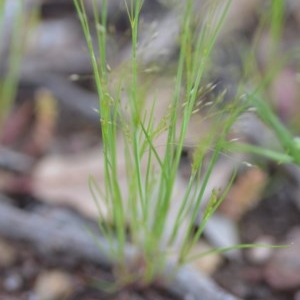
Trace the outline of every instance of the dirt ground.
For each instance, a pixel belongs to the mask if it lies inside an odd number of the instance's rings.
[[[113,282],[113,276],[110,270],[98,265],[82,261],[53,258],[37,253],[33,246],[25,242],[6,239],[0,241],[4,241],[6,245],[12,248],[14,257],[9,265],[1,267],[0,273],[1,283],[0,295],[2,300],[37,299],[35,293],[38,289],[36,280],[44,274],[48,275],[52,272],[63,272],[71,283],[72,291],[65,299],[72,300],[89,300],[98,299],[121,300],[125,299],[142,300],[155,299],[159,300],[178,299],[175,295],[156,287],[141,289],[131,287],[106,293],[99,285],[99,281]],[[246,249],[241,260],[225,260],[214,272],[212,277],[220,286],[243,299],[252,299],[261,300],[265,299],[284,300],[296,299],[297,289],[293,288],[287,288],[281,291],[269,285],[265,277],[266,262],[258,264],[248,259]],[[285,241],[287,233],[293,228],[299,227],[300,213],[293,203],[287,201],[288,192],[281,191],[281,195],[262,200],[258,206],[245,214],[239,225],[243,243],[255,241],[260,236],[270,236],[275,238],[278,243]],[[0,259],[3,246],[0,242]],[[33,201],[29,201],[28,205],[36,205]],[[52,284],[50,282],[47,289],[51,289]]]

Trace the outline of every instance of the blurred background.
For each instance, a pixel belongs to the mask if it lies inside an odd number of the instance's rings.
[[[90,173],[99,177],[98,159],[101,134],[98,110],[99,105],[88,51],[73,0],[2,0],[0,4],[0,300],[107,299],[178,299],[166,292],[153,287],[146,289],[125,289],[109,294],[94,287],[95,279],[112,280],[113,276],[97,252],[88,252],[92,244],[86,241],[84,227],[97,228],[97,213],[93,205],[87,182]],[[262,248],[235,251],[230,254],[213,254],[195,262],[194,266],[232,294],[243,299],[300,300],[300,172],[298,167],[292,164],[281,165],[266,159],[248,154],[244,159],[253,168],[244,164],[228,194],[195,251],[206,251],[215,247],[224,247],[240,243],[287,244],[293,246],[278,250]],[[233,0],[212,55],[212,60],[203,80],[203,88],[209,84],[216,87],[203,95],[204,101],[212,101],[222,94],[227,103],[260,85],[264,98],[281,121],[296,138],[300,130],[300,0],[279,1]],[[142,70],[154,71],[157,77],[175,74],[179,50],[180,22],[183,10],[173,1],[145,0],[142,8],[139,29],[138,63]],[[108,0],[107,53],[107,68],[112,72],[111,79],[118,74],[118,68],[129,60],[131,53],[130,26],[124,0]],[[246,118],[244,123],[236,124],[237,131],[248,141],[259,146],[277,149],[278,143],[271,129],[255,118]],[[103,2],[85,0],[85,5],[97,51],[96,37],[97,29],[93,27],[95,15],[102,12]],[[207,1],[195,0],[194,18],[196,33],[205,23]],[[231,174],[235,166],[229,158],[218,166],[218,174]],[[188,149],[182,156],[182,174],[189,174],[190,156]],[[223,176],[220,184],[216,175],[216,186],[229,183],[230,176]],[[197,135],[198,127],[189,133]]]

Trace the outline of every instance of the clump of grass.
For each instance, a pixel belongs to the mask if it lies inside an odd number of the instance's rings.
[[[140,13],[143,4],[143,0],[123,1],[126,7],[131,29],[132,54],[124,73],[124,78],[119,76],[119,82],[115,83],[113,92],[109,86],[110,77],[106,59],[107,17],[107,0],[103,0],[101,15],[97,14],[96,5],[93,10],[98,44],[96,52],[91,37],[91,31],[83,0],[74,0],[90,54],[99,99],[100,117],[103,144],[102,149],[105,160],[104,171],[104,185],[99,187],[93,178],[89,183],[95,198],[101,194],[106,204],[110,220],[114,225],[114,229],[102,222],[105,213],[99,208],[100,227],[103,233],[111,244],[112,255],[120,264],[119,274],[128,282],[139,280],[146,284],[153,281],[165,265],[168,257],[173,254],[170,250],[177,240],[182,239],[177,251],[176,260],[178,267],[193,258],[188,254],[203,232],[207,221],[222,201],[228,189],[224,191],[213,190],[209,201],[205,209],[201,224],[194,233],[194,226],[211,173],[221,153],[230,146],[226,140],[230,128],[240,114],[249,104],[235,101],[218,112],[214,112],[214,124],[206,138],[197,146],[193,158],[191,175],[185,190],[178,200],[180,204],[172,221],[171,230],[165,235],[168,226],[181,155],[190,120],[195,111],[204,74],[210,66],[211,54],[230,5],[230,1],[212,1],[207,8],[205,22],[198,33],[194,33],[193,6],[193,0],[187,0],[184,6],[179,44],[180,48],[176,77],[174,79],[173,95],[168,113],[158,125],[155,121],[155,109],[159,99],[154,99],[150,109],[145,110],[145,94],[139,80],[140,70],[138,55],[138,34]],[[125,169],[126,169],[128,194],[124,196],[119,180],[118,165],[118,148],[121,139],[124,143]],[[128,230],[132,241],[140,251],[141,255],[135,263],[135,274],[126,261],[125,246],[128,239]],[[165,135],[164,152],[160,152],[155,142],[159,135]],[[127,118],[124,117],[124,82],[127,110]],[[205,163],[207,150],[213,148],[207,164]],[[274,27],[274,35],[277,35],[278,29]],[[178,118],[182,121],[178,130]],[[245,245],[242,247],[252,247],[256,245]],[[181,228],[185,228],[183,236]],[[224,251],[229,249],[218,249]]]
[[[122,102],[121,95],[122,78],[115,86],[114,97],[108,87],[109,75],[107,70],[105,46],[106,40],[107,17],[106,13],[107,1],[102,1],[102,13],[100,17],[94,9],[97,33],[99,57],[96,56],[91,39],[90,29],[83,1],[74,0],[86,39],[93,67],[96,85],[100,101],[100,118],[105,164],[104,171],[105,175],[104,196],[114,228],[114,232],[107,226],[101,224],[101,229],[113,245],[115,238],[118,245],[114,254],[123,267],[127,268],[124,253],[128,227],[133,242],[141,251],[143,259],[143,281],[150,282],[163,266],[168,254],[168,246],[172,246],[192,209],[177,259],[179,265],[185,263],[190,249],[202,233],[206,221],[216,209],[223,197],[213,191],[201,225],[195,235],[192,234],[193,227],[205,189],[214,165],[223,149],[224,141],[232,123],[239,112],[231,110],[231,116],[225,121],[220,115],[210,137],[202,145],[198,145],[198,152],[192,164],[192,174],[188,184],[172,227],[166,242],[164,234],[168,220],[179,165],[189,121],[195,110],[203,74],[210,63],[210,57],[219,32],[229,7],[230,1],[225,1],[221,6],[222,12],[218,18],[214,13],[216,4],[209,6],[207,22],[196,37],[193,33],[193,22],[192,17],[193,1],[187,0],[182,21],[182,32],[180,36],[180,52],[176,77],[174,81],[174,93],[169,112],[165,119],[165,126],[154,125],[156,100],[146,116],[142,114],[144,101],[139,82],[139,66],[137,57],[139,16],[143,4],[141,0],[125,2],[131,28],[132,46],[132,54],[127,71],[126,88],[129,119],[124,119],[121,110]],[[124,199],[118,180],[117,152],[119,133],[121,131],[125,144],[126,169],[128,181],[128,199]],[[203,179],[203,184],[195,189],[195,182],[200,180],[202,164],[206,150],[214,142],[214,150]],[[165,133],[165,150],[163,154],[159,154],[155,144],[155,137]],[[147,157],[146,171],[142,171],[143,160]],[[183,119],[178,131],[178,120],[180,113]],[[118,123],[123,130],[118,131]],[[222,126],[222,132],[217,132]],[[182,103],[182,94],[185,95]],[[92,190],[96,189],[93,183]]]

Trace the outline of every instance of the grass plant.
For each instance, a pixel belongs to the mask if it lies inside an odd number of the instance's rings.
[[[124,1],[131,29],[132,54],[124,75],[115,85],[113,94],[109,85],[110,75],[106,60],[107,10],[108,0],[103,0],[101,14],[97,15],[96,4],[94,8],[94,17],[97,36],[97,50],[93,44],[90,25],[83,0],[74,0],[90,54],[99,100],[99,111],[102,134],[102,149],[105,160],[104,173],[105,183],[100,188],[95,179],[90,179],[90,187],[96,202],[99,194],[104,199],[113,228],[100,220],[104,213],[99,207],[99,226],[112,247],[112,256],[120,263],[119,274],[128,282],[140,280],[145,284],[152,282],[166,264],[167,258],[171,255],[170,249],[178,237],[181,229],[188,216],[188,226],[176,257],[178,266],[191,260],[190,251],[203,232],[206,222],[215,211],[224,198],[229,187],[224,191],[213,190],[209,201],[205,209],[201,224],[194,233],[194,226],[206,187],[214,167],[221,153],[228,150],[246,151],[255,152],[283,162],[292,161],[297,157],[296,150],[298,146],[279,124],[270,111],[261,101],[255,101],[256,94],[251,95],[245,103],[237,100],[228,105],[224,105],[222,110],[214,113],[214,123],[209,134],[196,148],[192,163],[192,171],[171,231],[166,242],[164,234],[174,193],[174,188],[189,122],[196,109],[204,74],[210,66],[212,52],[232,1],[211,1],[207,8],[205,22],[197,34],[193,30],[195,23],[192,17],[193,1],[189,0],[185,2],[179,42],[180,50],[176,75],[174,79],[174,92],[169,111],[164,120],[164,125],[155,123],[155,107],[160,99],[154,100],[151,109],[145,112],[143,108],[145,100],[144,90],[139,81],[140,71],[138,52],[138,41],[139,21],[143,0]],[[234,143],[229,143],[226,139],[232,125],[251,101],[265,119],[270,124],[289,151],[280,153],[252,146],[239,144],[236,149]],[[125,145],[124,150],[128,190],[128,195],[124,196],[119,182],[118,165],[118,144],[121,135]],[[141,255],[136,264],[137,272],[129,273],[133,266],[128,266],[124,251],[129,232],[132,243],[140,250]],[[272,32],[275,40],[280,38],[280,27],[277,20],[282,18],[279,6],[274,5],[272,7],[275,16],[272,20]],[[162,134],[166,135],[165,150],[162,156],[155,144],[156,137]],[[122,111],[124,81],[126,93],[129,117],[125,118]],[[208,163],[204,163],[208,149],[213,149]],[[256,247],[259,245],[239,245],[240,248]],[[178,120],[181,115],[182,121],[178,131]],[[146,172],[142,167],[146,158]],[[228,248],[215,250],[224,252]]]
[[[20,66],[22,55],[23,31],[22,29],[24,24],[24,5],[22,1],[16,1],[12,4],[7,0],[3,0],[0,4],[0,54],[2,55],[1,59],[5,58],[6,61],[1,61],[2,68],[5,69],[5,77],[3,73],[0,80],[0,132],[4,123],[15,97],[16,92]],[[8,9],[9,4],[13,15],[9,17]],[[6,58],[6,52],[8,56]]]
[[[233,151],[252,153],[256,155],[261,156],[281,164],[287,163],[300,164],[299,139],[294,137],[290,130],[285,126],[279,118],[268,100],[268,96],[265,92],[268,88],[271,82],[279,73],[285,65],[289,65],[291,57],[295,50],[290,50],[286,53],[280,52],[285,21],[285,2],[281,0],[270,2],[268,12],[262,18],[260,26],[253,43],[254,47],[244,64],[251,64],[252,68],[249,72],[254,80],[254,89],[244,95],[248,106],[254,108],[257,115],[272,132],[277,139],[278,145],[274,150],[274,145],[269,148],[242,143],[228,142],[227,144],[228,150]],[[255,54],[257,43],[261,36],[263,30],[268,30],[270,38],[270,44],[268,59],[265,63],[263,75],[261,75],[256,62]]]
[[[188,225],[176,257],[179,266],[195,258],[190,251],[202,234],[209,217],[214,213],[224,198],[231,184],[223,191],[213,190],[209,201],[205,208],[201,224],[194,233],[194,226],[211,173],[220,155],[226,150],[252,152],[282,163],[293,163],[300,164],[299,143],[284,126],[266,103],[262,92],[263,84],[252,93],[247,95],[247,101],[242,104],[237,100],[216,113],[211,107],[214,123],[207,137],[196,146],[191,167],[192,171],[171,231],[165,240],[164,232],[168,224],[180,161],[190,120],[196,110],[204,108],[198,102],[204,75],[211,65],[211,55],[230,6],[230,0],[218,1],[211,1],[206,11],[206,21],[198,32],[194,33],[193,0],[186,0],[181,21],[181,32],[179,42],[180,49],[174,85],[174,92],[168,113],[160,124],[155,123],[155,112],[159,99],[154,100],[150,109],[146,112],[143,107],[145,100],[144,86],[140,84],[140,68],[138,54],[138,40],[140,13],[143,5],[143,0],[124,1],[131,29],[132,54],[124,75],[115,85],[113,93],[110,86],[110,70],[106,58],[107,24],[107,14],[108,0],[103,0],[101,14],[97,13],[96,1],[94,4],[94,18],[97,37],[97,48],[93,43],[90,25],[83,0],[74,0],[86,40],[93,69],[93,73],[99,98],[99,118],[101,126],[104,162],[104,185],[100,187],[94,178],[90,178],[90,188],[96,203],[99,196],[105,201],[110,221],[114,227],[102,221],[105,216],[99,205],[99,227],[111,245],[111,256],[119,262],[119,277],[124,285],[139,280],[144,284],[152,282],[166,264],[167,260],[172,254],[172,246],[180,235],[180,231],[188,217]],[[241,113],[248,107],[249,103],[255,107],[260,117],[275,133],[282,146],[282,152],[248,145],[232,143],[226,139],[232,125]],[[24,24],[23,3],[16,1],[17,5],[8,47],[7,74],[0,80],[0,127],[1,129],[15,96],[22,53],[21,46],[23,39],[22,25]],[[270,29],[274,44],[272,55],[276,54],[276,50],[282,33],[283,19],[283,1],[272,1]],[[120,135],[125,144],[124,153],[126,164],[128,195],[124,196],[119,180],[118,166],[119,160],[118,151]],[[128,239],[132,240],[142,254],[133,265],[128,265],[125,255],[125,247]],[[0,50],[8,46],[3,44],[5,31],[4,18],[6,6],[9,0],[0,1]],[[165,134],[164,154],[159,153],[155,143],[156,137]],[[126,82],[126,96],[128,100],[128,117],[123,116],[123,87]],[[233,248],[257,247],[263,245],[238,245]],[[208,161],[205,164],[207,149],[213,149]],[[212,252],[225,251],[231,248],[213,250]],[[200,253],[197,257],[206,255],[210,253]],[[182,121],[178,130],[178,118]],[[146,171],[142,167],[146,159]]]

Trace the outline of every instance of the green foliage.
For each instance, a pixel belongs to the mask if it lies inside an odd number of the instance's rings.
[[[286,2],[282,0],[274,0],[269,4],[270,8],[262,19],[261,24],[254,39],[253,48],[244,63],[248,66],[248,76],[254,83],[254,89],[244,95],[248,106],[254,109],[256,114],[259,118],[266,126],[270,130],[274,133],[274,136],[278,143],[277,149],[274,149],[274,145],[270,145],[270,148],[251,145],[243,143],[228,142],[227,145],[228,150],[232,151],[252,153],[259,156],[265,157],[280,164],[287,163],[292,163],[300,165],[299,143],[297,138],[294,137],[289,128],[282,123],[271,105],[266,92],[270,86],[270,84],[282,70],[284,66],[291,64],[290,60],[293,55],[294,51],[298,51],[298,49],[289,49],[282,53],[281,48],[284,27],[286,22],[285,17]],[[255,60],[256,51],[258,40],[262,38],[261,34],[268,29],[270,36],[270,45],[265,50],[269,52],[265,59],[264,71],[260,72]]]
[[[1,1],[0,8],[0,56],[2,53],[2,59],[7,51],[8,54],[6,62],[0,62],[5,68],[6,72],[5,77],[0,79],[0,129],[2,127],[15,96],[19,73],[19,68],[21,60],[22,54],[22,47],[21,47],[23,39],[22,30],[24,20],[23,5],[22,1],[16,2],[13,8],[12,6],[13,14],[10,21],[13,27],[7,26],[5,16],[6,11],[9,4],[7,0]]]
[[[224,104],[223,109],[213,113],[214,121],[209,133],[197,146],[192,160],[192,171],[178,210],[172,228],[165,241],[165,233],[168,223],[180,160],[190,120],[193,114],[198,110],[197,103],[204,75],[210,66],[211,55],[231,1],[212,1],[206,12],[205,22],[199,31],[195,33],[193,29],[195,24],[192,18],[193,1],[189,0],[185,2],[179,42],[180,48],[176,77],[174,81],[173,96],[168,113],[158,125],[154,123],[156,106],[159,99],[155,99],[149,111],[142,110],[146,100],[144,88],[139,83],[140,74],[138,56],[138,32],[140,12],[143,4],[142,0],[123,2],[126,7],[131,29],[132,54],[124,74],[119,74],[119,81],[114,84],[114,92],[109,87],[110,78],[106,61],[107,15],[106,16],[107,0],[102,2],[102,12],[99,17],[95,6],[94,12],[95,25],[99,49],[95,50],[91,38],[91,32],[83,0],[74,0],[78,15],[81,22],[91,59],[99,98],[100,110],[100,121],[102,133],[102,150],[105,158],[104,175],[104,186],[100,187],[94,179],[90,178],[90,187],[96,203],[99,196],[104,198],[108,211],[108,215],[113,227],[99,220],[99,225],[103,233],[112,246],[112,255],[120,264],[119,275],[129,281],[140,280],[145,284],[151,282],[164,266],[175,242],[180,235],[180,231],[188,218],[188,225],[182,242],[178,250],[177,262],[179,266],[192,258],[188,254],[203,232],[208,219],[216,210],[224,198],[232,182],[228,186],[225,191],[213,190],[201,223],[195,233],[193,231],[205,190],[215,165],[221,153],[228,150],[253,152],[284,162],[295,160],[298,145],[278,123],[269,109],[260,101],[255,101],[255,92],[244,103],[237,95],[237,100],[228,105]],[[280,153],[248,145],[229,143],[226,139],[233,123],[242,112],[248,107],[249,103],[253,103],[261,115],[274,129],[278,137],[282,139],[285,149],[289,149],[288,153]],[[141,255],[136,261],[143,266],[138,268],[141,272],[134,275],[130,266],[126,262],[124,248],[129,237],[140,251]],[[128,195],[124,196],[119,180],[118,165],[119,159],[117,150],[120,142],[124,143],[125,167],[127,178]],[[272,25],[273,38],[279,38],[282,20],[280,12],[281,6],[273,4]],[[156,137],[166,133],[165,150],[162,156],[155,144]],[[128,116],[124,118],[124,88],[124,84]],[[207,149],[213,149],[208,161],[204,165]],[[104,217],[105,213],[99,208],[99,218]],[[252,247],[256,245],[240,245],[235,248]],[[179,115],[183,118],[178,131],[178,124]],[[146,158],[146,167],[143,171],[143,164]],[[224,252],[230,248],[215,250]],[[222,101],[222,96],[215,103]]]
[[[169,216],[174,187],[189,121],[195,109],[201,82],[204,73],[210,62],[210,56],[228,9],[230,1],[226,1],[221,6],[222,13],[220,18],[215,17],[215,3],[207,10],[207,23],[195,37],[192,29],[194,24],[192,18],[193,1],[187,1],[182,26],[182,32],[180,36],[180,52],[176,78],[174,82],[174,93],[169,112],[158,125],[155,125],[154,116],[157,101],[154,100],[150,110],[143,115],[143,90],[138,83],[139,69],[137,54],[137,41],[139,17],[143,1],[125,2],[131,28],[132,44],[132,54],[126,73],[126,82],[121,76],[115,87],[116,91],[112,94],[108,87],[109,76],[106,67],[105,49],[107,18],[105,11],[108,2],[103,1],[102,16],[95,15],[96,27],[98,35],[98,58],[92,44],[89,26],[83,0],[74,0],[86,39],[92,62],[100,103],[100,117],[103,145],[103,152],[105,159],[104,175],[105,180],[104,189],[101,193],[106,202],[111,220],[114,225],[114,231],[108,226],[100,222],[101,229],[112,245],[117,241],[116,253],[112,253],[125,269],[126,265],[124,251],[128,227],[132,242],[141,250],[144,267],[143,281],[150,282],[163,266],[168,253],[168,247],[173,245],[179,234],[179,230],[192,207],[194,212],[190,218],[185,240],[181,247],[178,263],[184,263],[189,249],[196,242],[203,230],[199,230],[192,240],[192,230],[201,202],[205,188],[214,165],[223,149],[224,139],[237,113],[233,112],[224,127],[224,120],[220,117],[209,138],[198,147],[198,153],[204,154],[195,156],[192,167],[193,171],[184,196],[180,201],[181,205],[167,242],[164,235]],[[119,183],[118,172],[117,142],[120,138],[117,131],[119,123],[125,148],[128,195],[125,200]],[[203,156],[212,142],[216,145],[201,187],[194,189],[195,182],[200,178]],[[121,112],[121,96],[122,80],[126,83],[127,100],[129,119],[125,119]],[[165,151],[162,157],[154,144],[155,138],[167,131]],[[204,221],[213,213],[222,198],[214,191]],[[90,186],[96,202],[98,188],[96,182],[91,179]],[[182,109],[182,122],[178,133],[178,117]],[[141,171],[145,156],[147,163],[145,172]],[[223,121],[221,134],[216,132]],[[184,106],[181,98],[184,91]],[[99,208],[99,216],[104,215]]]

